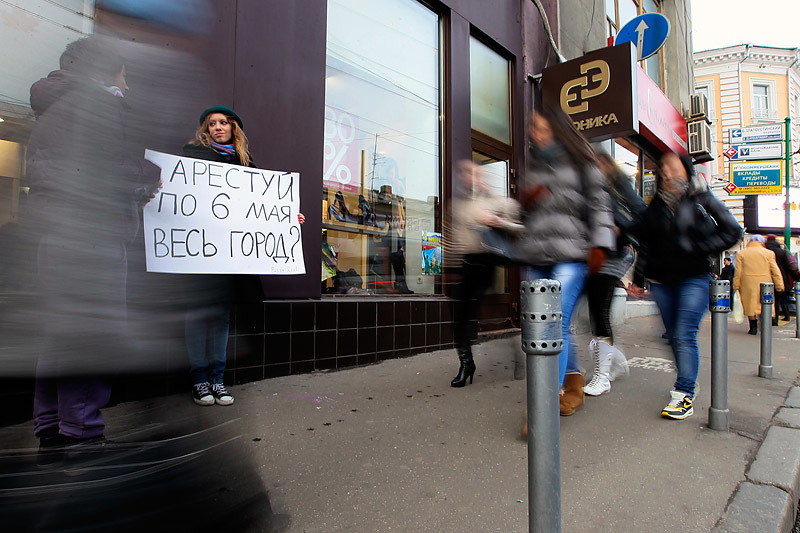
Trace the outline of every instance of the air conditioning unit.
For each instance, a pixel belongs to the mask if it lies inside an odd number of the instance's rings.
[[[714,159],[712,152],[713,148],[711,137],[711,130],[709,125],[704,120],[687,123],[688,133],[689,154],[694,158],[695,162],[700,163],[710,161]]]
[[[691,97],[690,115],[687,120],[694,120],[703,119],[710,123],[708,99],[704,93],[693,93]]]

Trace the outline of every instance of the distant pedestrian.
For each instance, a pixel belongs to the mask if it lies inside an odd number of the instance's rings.
[[[748,334],[754,335],[758,334],[758,317],[761,313],[760,288],[761,283],[774,283],[774,288],[776,295],[784,289],[783,278],[779,269],[774,252],[766,249],[764,236],[754,235],[750,239],[746,248],[737,254],[737,266],[734,279],[733,288],[739,291],[744,314],[749,318],[749,327]],[[777,315],[773,305],[773,317]]]
[[[775,253],[777,263],[782,275],[784,286],[784,290],[775,294],[776,314],[783,313],[783,318],[786,322],[790,320],[789,301],[792,294],[792,288],[795,281],[800,281],[800,273],[793,259],[783,245],[777,239],[775,235],[769,234],[766,239],[765,247],[769,250]]]
[[[634,256],[632,232],[639,223],[646,208],[643,200],[635,192],[627,176],[623,174],[614,160],[608,154],[600,153],[597,157],[599,167],[606,179],[612,202],[616,239],[616,250],[611,252],[599,271],[588,276],[585,291],[587,296],[593,336],[590,342],[590,354],[592,358],[594,371],[592,379],[584,388],[585,393],[592,396],[597,396],[610,391],[612,381],[618,376],[629,372],[626,357],[615,344],[611,321],[611,306],[615,289],[624,275],[633,264]]]
[[[683,419],[693,415],[693,402],[699,365],[699,351],[697,337],[700,322],[707,308],[712,267],[711,256],[722,252],[737,243],[741,237],[742,230],[727,208],[709,191],[704,180],[697,176],[690,158],[669,152],[661,157],[657,171],[657,192],[647,209],[637,233],[642,251],[638,266],[651,282],[651,291],[660,312],[675,359],[678,373],[668,404],[661,411],[662,416],[675,419]]]
[[[233,404],[234,399],[223,383],[229,333],[230,311],[233,295],[234,276],[226,274],[192,274],[183,276],[183,283],[188,299],[185,322],[185,336],[192,383],[192,398],[196,404],[204,406],[216,404],[225,406]],[[199,126],[193,139],[182,148],[184,156],[211,161],[255,168],[241,118],[229,107],[218,105],[207,109],[200,115]],[[301,224],[306,220],[302,214],[298,214],[298,220]],[[260,286],[254,286],[254,290],[260,292]]]
[[[583,290],[587,273],[598,273],[609,253],[615,249],[616,239],[610,196],[605,185],[606,180],[598,169],[593,148],[575,128],[571,119],[558,108],[546,107],[534,113],[529,124],[529,133],[532,143],[531,164],[521,183],[523,221],[528,233],[520,242],[520,251],[525,263],[532,266],[522,269],[522,280],[555,279],[561,283],[563,348],[559,356],[560,413],[564,416],[573,414],[585,401],[584,391],[585,379],[580,370],[577,346],[569,327],[575,305]]]
[[[731,258],[727,256],[723,260],[723,267],[720,272],[719,277],[720,280],[726,280],[730,282],[732,287],[732,285],[735,273],[735,268],[732,264]]]

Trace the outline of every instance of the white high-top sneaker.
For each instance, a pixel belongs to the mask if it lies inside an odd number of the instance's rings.
[[[615,346],[612,346],[613,352],[611,360],[610,377],[610,381],[613,381],[621,376],[629,376],[630,372],[628,363],[624,353]]]
[[[613,348],[608,341],[597,338],[592,338],[589,344],[590,351],[594,365],[594,371],[592,379],[584,388],[584,393],[593,396],[597,396],[611,391],[610,378],[610,369],[612,360]]]

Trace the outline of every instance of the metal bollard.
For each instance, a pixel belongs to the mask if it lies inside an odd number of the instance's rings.
[[[760,320],[761,332],[761,356],[758,375],[764,378],[773,378],[772,353],[772,312],[774,300],[774,283],[760,283],[760,290],[761,316]]]
[[[560,281],[541,279],[521,282],[522,348],[527,356],[528,459],[529,515],[529,532],[557,533],[561,531],[561,493],[559,395],[559,368],[558,355],[563,347],[562,326],[561,289]]]
[[[709,410],[708,421],[710,429],[728,431],[730,426],[730,413],[728,407],[728,334],[727,315],[731,309],[731,299],[730,282],[726,280],[711,280],[709,284],[709,308],[711,315],[711,403]]]
[[[794,286],[795,300],[795,307],[796,329],[796,338],[800,338],[800,282],[795,282]]]

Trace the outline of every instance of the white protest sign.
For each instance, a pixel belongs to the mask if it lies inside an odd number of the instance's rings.
[[[305,273],[300,225],[298,221],[299,205],[299,173],[264,170],[171,155],[146,149],[145,158],[161,168],[162,187],[144,209],[144,230],[147,272],[171,273],[268,274],[284,275]]]

